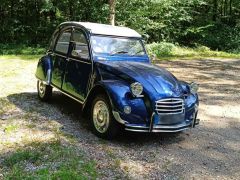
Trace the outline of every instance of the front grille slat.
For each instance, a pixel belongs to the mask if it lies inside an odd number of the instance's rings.
[[[159,114],[176,114],[183,113],[184,111],[184,101],[182,99],[178,98],[172,98],[168,99],[163,99],[156,101],[156,105],[155,106],[156,110],[158,113]]]
[[[182,101],[178,101],[172,102],[167,101],[165,102],[161,102],[161,104],[173,104],[182,103]],[[160,103],[158,100],[157,103]]]
[[[169,110],[164,109],[166,110],[163,109],[159,111],[166,112],[164,111],[168,112],[172,112],[181,111],[184,109],[176,109],[172,110],[168,109]]]
[[[156,105],[156,107],[161,108],[161,107],[165,108],[166,107],[171,107],[169,108],[174,107],[171,105]],[[182,103],[181,105],[174,105],[175,108],[176,107],[182,107]]]

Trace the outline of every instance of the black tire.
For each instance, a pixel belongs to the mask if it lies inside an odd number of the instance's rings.
[[[120,124],[115,120],[112,113],[112,109],[111,105],[107,96],[103,94],[98,94],[94,99],[92,103],[90,114],[91,122],[91,127],[92,129],[94,134],[99,137],[104,139],[108,139],[108,140],[112,139],[117,136],[118,133],[120,128]],[[98,105],[100,103],[105,103],[106,106],[108,110],[109,118],[109,122],[107,126],[106,124],[106,129],[104,132],[100,132],[97,127],[96,122],[96,121],[100,122],[99,121],[95,119],[94,121],[94,107]],[[95,112],[95,117],[96,117],[96,113]],[[97,113],[100,114],[102,113]]]
[[[38,98],[42,101],[46,102],[50,100],[52,96],[52,87],[49,85],[44,84],[42,81],[38,80],[37,83]]]

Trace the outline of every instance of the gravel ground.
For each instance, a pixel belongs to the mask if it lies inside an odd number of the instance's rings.
[[[21,62],[15,60],[13,69],[18,67],[27,74],[14,73],[10,76],[15,76],[16,82],[5,77],[0,77],[0,81],[7,86],[0,86],[0,99],[5,99],[13,104],[16,108],[10,112],[1,114],[0,121],[3,126],[6,119],[22,116],[28,113],[35,114],[37,118],[33,122],[37,125],[34,132],[38,132],[34,136],[44,136],[52,132],[53,128],[48,128],[49,124],[64,133],[74,137],[76,146],[88,156],[96,161],[97,168],[100,173],[100,179],[124,178],[131,179],[240,179],[240,88],[240,60],[226,59],[222,60],[216,59],[208,59],[204,60],[184,60],[162,61],[157,65],[164,67],[170,71],[178,78],[189,82],[194,81],[200,83],[200,106],[199,111],[200,125],[194,129],[188,130],[182,133],[172,134],[167,133],[151,134],[123,132],[118,138],[112,141],[106,141],[93,136],[87,125],[87,120],[81,117],[80,105],[67,97],[55,91],[51,104],[42,103],[37,99],[36,90],[36,81],[33,75],[35,70],[36,62],[22,66]],[[7,152],[9,149],[2,147],[0,142],[0,150]],[[9,137],[0,132],[2,139]],[[31,133],[27,136],[33,136]],[[19,133],[15,137],[19,137]]]

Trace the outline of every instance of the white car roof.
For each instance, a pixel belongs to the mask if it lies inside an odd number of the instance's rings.
[[[78,24],[84,27],[90,31],[90,33],[95,34],[106,35],[119,36],[128,37],[132,37],[141,38],[141,35],[134,30],[126,27],[116,26],[109,25],[105,24],[94,23],[88,22],[68,22],[66,23],[71,23]]]

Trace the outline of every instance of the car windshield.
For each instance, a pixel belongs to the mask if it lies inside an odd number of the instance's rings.
[[[101,36],[92,36],[91,38],[93,53],[96,54],[104,54],[113,55],[111,56],[122,54],[132,56],[140,56],[145,55],[145,51],[143,47],[143,45],[139,39],[113,37]]]

